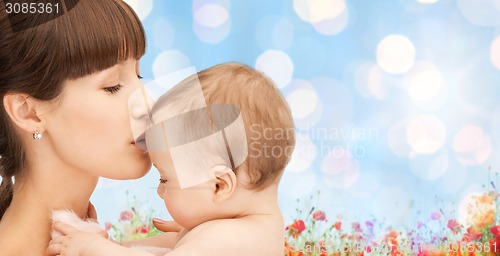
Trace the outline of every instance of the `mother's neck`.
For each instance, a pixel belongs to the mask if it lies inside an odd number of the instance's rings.
[[[0,222],[0,236],[2,241],[7,235],[11,243],[10,247],[17,253],[24,249],[31,250],[28,254],[21,255],[43,255],[50,239],[51,222],[50,218],[52,209],[71,209],[82,218],[86,215],[89,199],[97,183],[98,178],[87,174],[81,171],[71,169],[46,163],[25,171],[25,176],[17,179],[14,186],[14,195],[11,204]]]

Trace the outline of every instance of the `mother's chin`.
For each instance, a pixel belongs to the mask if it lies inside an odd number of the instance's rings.
[[[124,157],[116,160],[115,164],[109,169],[105,173],[110,175],[99,175],[102,177],[118,180],[129,180],[141,178],[147,174],[151,168],[152,164],[148,154],[146,153],[141,153],[128,157]]]

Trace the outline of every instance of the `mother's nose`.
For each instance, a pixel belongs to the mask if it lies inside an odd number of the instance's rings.
[[[153,101],[144,88],[140,88],[134,92],[130,95],[128,104],[129,110],[130,120],[132,131],[133,131],[134,139],[138,138],[141,135],[148,129],[151,124],[150,113],[152,106],[154,103]]]

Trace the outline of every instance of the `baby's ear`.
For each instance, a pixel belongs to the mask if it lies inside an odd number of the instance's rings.
[[[213,184],[213,198],[215,203],[221,203],[228,199],[234,192],[237,185],[237,178],[235,174],[230,167],[219,165],[212,168],[211,170],[215,177]]]

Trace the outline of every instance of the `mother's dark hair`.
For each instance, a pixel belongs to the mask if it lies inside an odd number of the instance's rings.
[[[79,78],[113,66],[121,61],[131,58],[139,59],[144,54],[146,46],[144,30],[138,17],[128,5],[120,0],[72,0],[60,1],[66,11],[64,4],[76,6],[66,13],[50,21],[34,27],[29,27],[47,18],[47,14],[14,15],[7,17],[4,2],[0,0],[0,98],[2,102],[0,106],[0,173],[2,180],[0,187],[0,219],[9,206],[13,195],[13,186],[12,179],[21,175],[27,164],[24,146],[15,130],[14,125],[5,110],[3,102],[4,96],[8,93],[23,93],[40,100],[51,100],[56,98],[62,90],[63,81]]]

